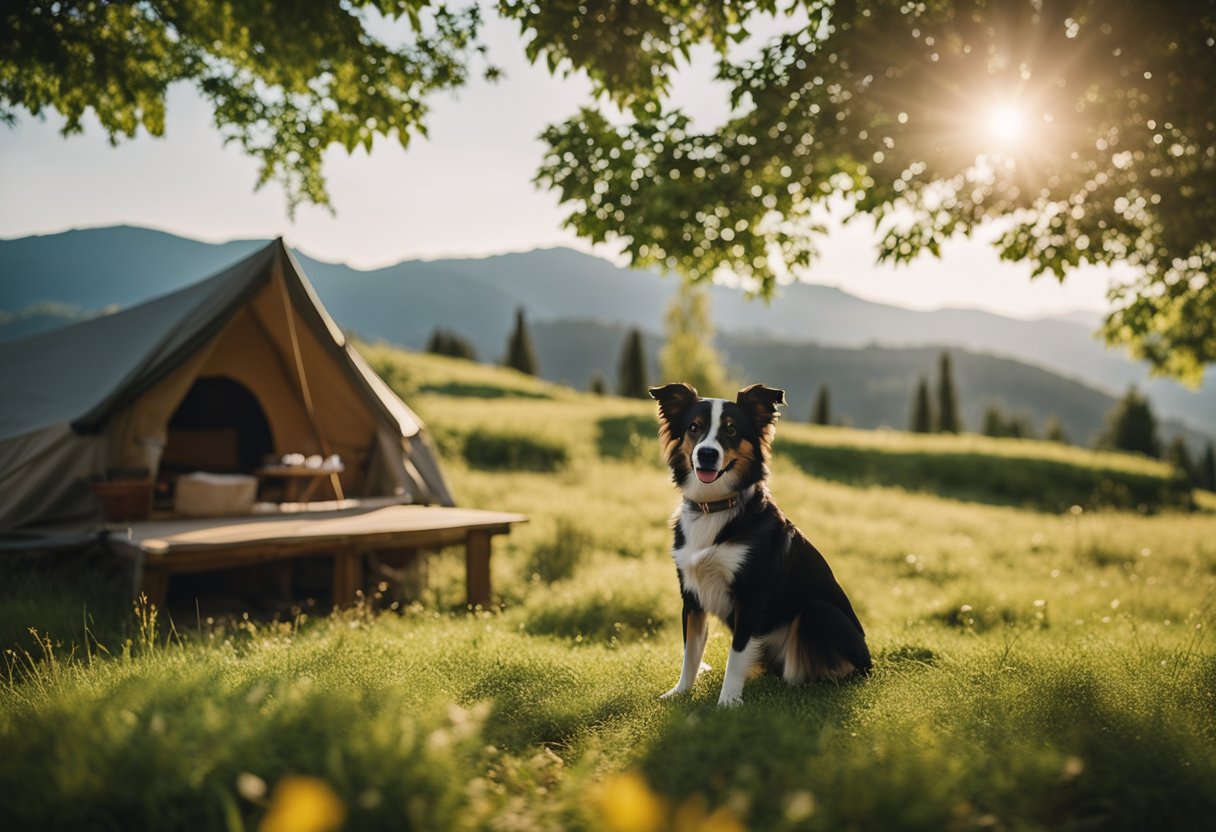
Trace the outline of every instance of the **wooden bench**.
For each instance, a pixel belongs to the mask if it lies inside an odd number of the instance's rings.
[[[135,562],[135,588],[158,606],[163,606],[170,576],[327,554],[333,558],[333,599],[339,606],[353,603],[364,582],[364,555],[382,550],[420,549],[459,545],[465,546],[467,598],[470,605],[489,605],[491,593],[490,576],[491,541],[494,536],[509,533],[512,524],[528,521],[524,515],[461,508],[406,505],[385,505],[333,510],[257,515],[245,517],[152,520],[112,527],[104,540],[108,549]]]

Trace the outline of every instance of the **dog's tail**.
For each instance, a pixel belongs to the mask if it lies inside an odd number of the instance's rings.
[[[862,631],[852,618],[838,607],[826,601],[815,600],[808,603],[799,616],[797,638],[798,659],[809,680],[839,680],[855,674],[867,675],[872,667],[871,657]]]

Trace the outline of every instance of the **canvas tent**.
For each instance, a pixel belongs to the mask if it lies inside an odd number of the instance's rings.
[[[280,239],[224,271],[184,289],[110,315],[0,345],[0,529],[91,523],[101,514],[88,482],[117,468],[247,470],[267,454],[339,454],[346,467],[334,488],[349,498],[396,495],[409,502],[452,505],[452,499],[422,422],[367,366],[322,307],[294,257]]]

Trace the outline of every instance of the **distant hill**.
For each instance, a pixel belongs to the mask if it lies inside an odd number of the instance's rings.
[[[541,347],[546,375],[585,387],[587,361],[575,362],[572,334],[587,321],[611,328],[639,327],[652,334],[661,331],[663,311],[676,283],[646,271],[621,269],[600,258],[561,248],[475,259],[409,261],[367,272],[297,254],[324,303],[342,325],[364,336],[420,348],[436,325],[450,327],[471,340],[483,358],[495,359],[502,351],[514,306],[524,306],[532,322],[550,324],[553,344]],[[775,342],[768,355],[802,355],[788,360],[791,368],[800,360],[817,360],[839,347],[955,347],[1036,365],[1113,396],[1135,382],[1150,396],[1159,412],[1216,433],[1216,373],[1209,371],[1205,385],[1197,394],[1169,380],[1148,379],[1146,367],[1106,348],[1091,335],[1094,319],[1084,314],[1027,322],[975,310],[917,311],[866,301],[829,286],[797,284],[781,288],[781,296],[770,304],[745,299],[740,292],[719,286],[713,290],[714,315],[720,331],[731,338],[733,359],[751,373],[765,351],[757,342]],[[127,305],[198,280],[265,244],[255,239],[214,245],[144,228],[111,227],[0,241],[0,308],[20,320],[0,321],[0,338],[16,336],[67,320],[62,315],[31,314],[31,306],[48,302],[93,310],[112,304]],[[608,352],[595,360],[613,380],[618,346],[605,344]],[[872,352],[894,360],[902,349]]]
[[[828,347],[725,334],[716,341],[737,377],[748,382],[760,380],[785,388],[789,405],[784,418],[808,422],[814,394],[820,384],[827,384],[831,393],[833,419],[860,428],[889,427],[907,429],[914,389],[920,375],[935,384],[940,348]],[[992,355],[950,348],[956,386],[961,396],[964,427],[979,431],[987,405],[996,403],[1006,415],[1023,414],[1040,436],[1048,417],[1058,415],[1071,442],[1091,445],[1116,401],[1115,396],[1035,366]],[[611,384],[616,376],[616,364],[627,329],[586,320],[534,324],[533,335],[543,376],[584,390],[592,374],[600,371]],[[1195,449],[1209,437],[1172,421],[1163,426],[1163,437],[1183,433]],[[654,334],[644,336],[652,377],[657,381],[657,352],[662,340]]]

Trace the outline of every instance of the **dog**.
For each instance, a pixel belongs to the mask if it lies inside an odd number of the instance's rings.
[[[675,383],[649,389],[658,403],[659,434],[672,477],[683,497],[673,517],[673,554],[682,596],[683,663],[678,683],[660,698],[667,698],[689,691],[701,669],[707,638],[709,612],[723,621],[733,634],[718,704],[722,706],[741,704],[744,681],[757,665],[793,684],[810,681],[833,681],[868,673],[872,667],[863,627],[824,557],[776,506],[768,490],[768,464],[779,406],[785,404],[784,391],[756,384],[739,391],[736,401],[701,397],[689,384]]]

